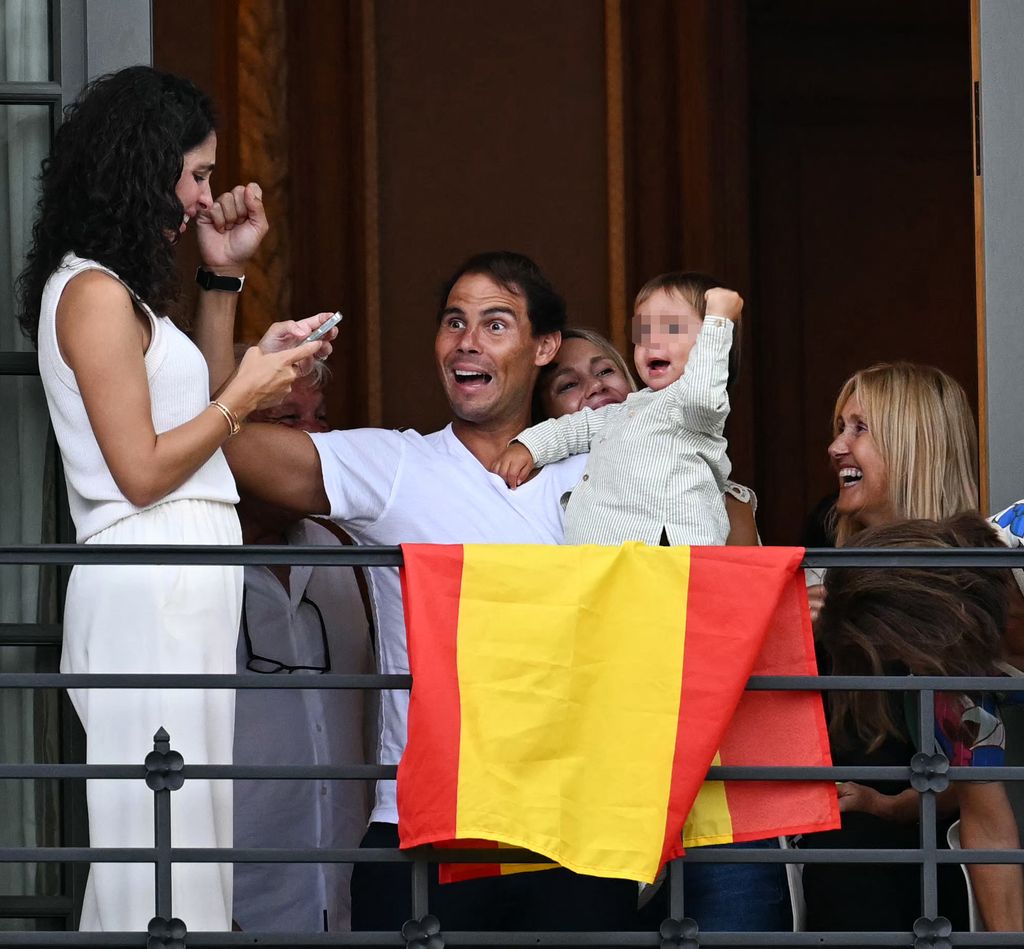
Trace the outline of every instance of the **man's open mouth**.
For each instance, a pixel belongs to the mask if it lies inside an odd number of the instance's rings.
[[[456,369],[452,373],[457,384],[472,387],[485,385],[491,382],[493,377],[489,374],[481,371],[462,370]]]

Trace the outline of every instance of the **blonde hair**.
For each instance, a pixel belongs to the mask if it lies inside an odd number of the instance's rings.
[[[580,339],[589,343],[599,350],[611,361],[626,380],[632,392],[638,391],[633,372],[622,355],[608,339],[597,331],[587,328],[567,328],[561,334],[563,343],[569,339]],[[557,353],[555,359],[542,368],[534,389],[532,420],[536,423],[551,417],[546,401],[546,382],[558,368]]]
[[[314,359],[308,373],[297,380],[308,384],[310,388],[318,390],[326,386],[333,376],[331,368],[321,359]],[[237,368],[248,349],[258,344],[256,342],[236,342],[233,346],[234,361]]]
[[[889,500],[895,519],[922,518],[941,520],[978,508],[977,441],[976,424],[963,388],[947,374],[933,367],[902,362],[878,364],[854,374],[840,389],[833,415],[833,434],[839,433],[840,414],[850,398],[856,396],[887,470]],[[836,542],[841,545],[862,527],[853,515],[840,515],[836,520]]]

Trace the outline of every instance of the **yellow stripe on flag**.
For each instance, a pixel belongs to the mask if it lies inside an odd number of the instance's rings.
[[[557,856],[561,864],[576,871],[606,875],[608,865],[636,865],[638,880],[647,878],[652,858],[662,847],[677,737],[690,563],[690,548],[580,547],[572,583],[559,583],[568,548],[465,546],[459,613],[457,662],[461,712],[456,836],[497,840]],[[629,748],[629,760],[645,763],[642,769],[623,769],[621,750]]]
[[[705,780],[698,793],[684,826],[683,841],[685,847],[729,843],[733,842],[733,824],[726,793],[726,782]],[[720,753],[716,752],[711,766],[720,766],[722,762]]]

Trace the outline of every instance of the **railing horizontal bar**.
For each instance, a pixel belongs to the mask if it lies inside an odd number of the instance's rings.
[[[395,780],[398,766],[366,764],[342,765],[186,765],[182,771],[186,779],[345,780]],[[898,766],[751,766],[712,766],[707,773],[707,780],[789,781],[910,780],[910,768]],[[0,764],[0,779],[140,779],[145,777],[144,766],[125,764],[118,765],[42,763]],[[949,767],[948,775],[951,781],[1024,781],[1024,766]]]
[[[14,81],[6,80],[0,82],[0,104],[23,104],[41,101],[47,101],[60,102],[62,94],[62,88],[59,82],[33,80],[27,81]]]
[[[74,906],[74,900],[69,896],[22,895],[14,896],[0,895],[0,918],[39,917],[55,917],[72,913]]]
[[[132,688],[155,687],[166,689],[395,689],[408,690],[413,682],[410,675],[352,674],[295,675],[215,674],[120,674],[106,673],[74,674],[52,673],[2,673],[0,677],[0,688]]]
[[[528,946],[656,946],[661,944],[660,934],[652,932],[484,932],[443,930],[445,945]],[[298,934],[247,932],[188,932],[187,945],[196,949],[208,947],[281,946],[404,946],[407,942],[396,932],[342,932],[322,934]],[[717,946],[913,946],[915,942],[914,934],[901,932],[812,932],[738,933],[700,931],[700,945]],[[12,932],[0,934],[0,944],[15,946],[146,946],[146,934],[126,933]],[[954,932],[948,940],[954,946],[999,946],[1024,945],[1024,933],[968,933]]]
[[[171,689],[407,689],[412,685],[412,676],[396,674],[257,675],[253,674],[169,674],[147,673],[125,674],[1,673],[0,688],[141,688],[150,686]],[[918,692],[923,690],[989,692],[1024,692],[1024,680],[1007,676],[967,677],[913,676],[757,676],[748,678],[747,691],[829,691],[833,690]]]
[[[406,946],[406,941],[396,932],[364,932],[317,934],[305,934],[225,932],[214,933],[189,931],[187,938],[188,946],[197,949],[221,947],[268,946]],[[460,946],[476,945],[499,946],[654,946],[662,944],[660,934],[650,932],[608,933],[525,932],[506,933],[444,930],[445,944]],[[913,934],[898,932],[861,933],[857,932],[739,933],[701,931],[700,945],[721,946],[911,946],[916,942]],[[0,934],[0,945],[46,947],[87,946],[146,946],[146,934],[44,932],[14,932]],[[1024,945],[1024,933],[955,933],[948,940],[953,946],[1007,946]]]
[[[8,352],[0,354],[0,376],[32,377],[39,375],[37,354],[24,352]]]
[[[363,764],[359,765],[259,765],[185,765],[183,772],[185,779],[211,778],[297,780],[373,780],[377,779],[394,780],[397,775],[397,765],[385,765]],[[141,765],[56,764],[23,764],[0,764],[0,779],[145,779],[145,768]]]
[[[1024,680],[1008,676],[981,676],[965,677],[917,676],[753,676],[748,679],[746,689],[750,691],[822,691],[839,690],[862,691],[897,691],[918,692],[926,690],[943,691],[974,691],[1007,692],[1024,690]]]
[[[320,850],[271,848],[172,848],[172,860],[177,863],[411,863],[418,861],[456,863],[534,863],[546,858],[519,848],[441,849],[425,847],[403,851],[385,848],[337,848]],[[727,864],[768,863],[776,864],[831,863],[867,864],[890,863],[920,864],[924,857],[919,849],[747,849],[690,847],[683,862]],[[0,849],[0,863],[52,862],[153,863],[156,855],[155,848],[12,847]],[[936,850],[935,859],[938,863],[960,864],[965,863],[1010,864],[1024,863],[1024,850]]]
[[[402,562],[401,548],[394,546],[383,547],[363,546],[297,546],[161,545],[32,545],[0,546],[0,564],[207,564],[230,565],[247,564],[270,565],[307,565],[400,566]]]
[[[0,546],[0,564],[75,564],[129,564],[326,564],[364,566],[399,566],[402,562],[401,548],[396,546],[343,546],[339,547],[270,545],[266,546],[140,545],[8,545]],[[982,548],[884,550],[876,548],[807,549],[803,565],[810,567],[953,567],[976,566],[996,568],[1018,567],[1024,565],[1024,549]]]
[[[62,641],[62,626],[58,624],[0,623],[0,647],[21,646],[34,646],[60,645]]]

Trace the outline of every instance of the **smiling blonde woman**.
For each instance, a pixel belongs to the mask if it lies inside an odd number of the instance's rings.
[[[943,519],[978,508],[977,435],[975,422],[965,392],[955,380],[937,368],[904,362],[878,364],[854,374],[844,384],[836,400],[833,428],[835,437],[828,451],[839,482],[839,497],[835,507],[837,544],[841,545],[860,529],[904,518]]]

